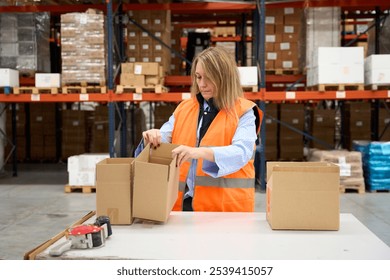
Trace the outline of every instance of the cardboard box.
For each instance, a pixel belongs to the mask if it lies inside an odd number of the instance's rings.
[[[258,76],[257,67],[255,66],[244,66],[242,67],[238,67],[241,85],[244,86],[257,86],[258,84]]]
[[[135,158],[108,158],[99,162],[96,166],[96,215],[99,216],[103,215],[109,217],[111,225],[127,225],[132,224],[133,220],[132,213],[131,173],[131,165]]]
[[[365,74],[365,85],[386,85],[390,84],[390,54],[375,54],[370,56],[365,59],[365,68],[364,66]]]
[[[96,199],[97,215],[105,215],[109,217],[111,224],[118,225],[132,224],[134,218],[149,220],[159,222],[166,222],[173,207],[178,195],[179,175],[179,169],[176,165],[176,158],[172,158],[171,151],[178,145],[166,144],[162,144],[156,149],[152,149],[148,145],[137,158],[108,158],[101,161],[96,165]]]
[[[19,87],[19,71],[13,69],[5,68],[1,68],[0,71],[0,87]]]
[[[333,163],[317,162],[270,162],[267,162],[267,187],[266,191],[267,201],[267,208],[266,210],[267,220],[272,229],[301,230],[339,230],[339,214],[340,210],[339,201],[339,167]]]
[[[61,87],[61,74],[57,73],[36,73],[35,76],[35,87],[40,88],[46,88]]]
[[[122,73],[120,76],[120,83],[121,85],[132,86],[145,86],[145,75],[138,75],[130,73]]]
[[[134,161],[133,166],[133,217],[160,222],[166,222],[178,196],[179,174],[179,169],[176,165],[176,158],[172,158],[171,152],[177,145],[163,143],[156,149],[151,149],[149,144]]]
[[[134,74],[141,75],[158,75],[159,73],[159,64],[155,62],[138,62],[134,64]]]

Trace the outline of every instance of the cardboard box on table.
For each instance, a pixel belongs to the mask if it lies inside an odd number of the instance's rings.
[[[140,153],[134,161],[133,166],[133,217],[160,222],[166,222],[178,196],[179,176],[179,169],[176,165],[176,158],[172,158],[172,150],[178,146],[171,144],[163,144],[156,149],[151,148],[149,144],[144,150]]]
[[[299,230],[339,230],[339,167],[333,163],[317,162],[267,162],[267,208],[266,210],[267,220],[272,229]]]
[[[96,168],[96,216],[108,216],[112,225],[125,225],[132,224],[133,220],[132,211],[132,201],[131,184],[132,180],[131,165],[135,158],[108,158],[97,163]]]
[[[167,222],[169,215],[178,196],[179,174],[179,169],[176,165],[176,158],[172,158],[171,151],[177,146],[170,144],[162,144],[156,149],[152,149],[149,144],[136,158],[112,158],[106,159],[98,163],[96,167],[96,187],[97,215],[100,216],[104,215],[110,217],[110,223],[114,225],[127,225],[133,223],[134,218],[149,220],[159,222]]]

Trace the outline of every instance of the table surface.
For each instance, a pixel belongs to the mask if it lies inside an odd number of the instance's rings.
[[[356,260],[377,260],[381,259],[390,260],[390,248],[350,213],[340,213],[340,231],[308,231],[286,230],[272,230],[267,222],[265,213],[256,212],[252,213],[190,212],[172,212],[166,224],[157,224],[139,221],[128,226],[112,226],[112,235],[106,239],[105,245],[97,248],[85,249],[73,249],[64,253],[59,257],[50,257],[49,249],[65,241],[65,237],[61,239],[37,255],[35,259],[132,259],[205,260],[209,259],[228,260],[260,259],[273,260],[316,260],[320,259],[331,260],[339,259]],[[93,223],[94,217],[85,223]]]

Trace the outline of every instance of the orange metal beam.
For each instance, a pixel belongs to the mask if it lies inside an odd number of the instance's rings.
[[[10,102],[15,103],[22,102],[20,103],[27,102],[32,102],[30,103],[37,102],[84,102],[88,101],[103,102],[109,102],[109,94],[104,94],[98,93],[94,94],[92,93],[90,94],[0,94],[0,102],[6,102],[4,103]]]
[[[106,12],[106,5],[101,4],[97,5],[80,4],[78,5],[36,5],[14,6],[0,6],[0,12],[49,12],[53,14],[60,14],[74,12],[84,12],[88,9],[95,9],[100,10],[104,12]]]
[[[81,102],[90,101],[103,102],[136,101],[152,101],[175,102],[179,102],[190,97],[190,92],[152,93],[144,93],[138,94],[132,93],[116,94],[110,91],[106,94],[97,93],[85,94],[0,94],[0,102],[59,102]],[[244,95],[247,99],[253,100],[274,101],[289,101],[293,102],[297,101],[320,100],[333,100],[386,99],[390,98],[390,90],[365,90],[361,91],[357,90],[339,91],[280,91],[266,91],[261,88],[259,92],[245,92]]]
[[[266,92],[264,99],[268,101],[297,101],[320,100],[346,100],[369,99],[383,99],[390,98],[390,91],[384,90],[375,91],[369,90],[357,91],[359,90],[352,90],[348,91],[306,91],[276,92]]]
[[[216,13],[231,12],[240,12],[251,11],[257,8],[255,4],[237,3],[168,3],[166,4],[123,4],[121,8],[125,11],[134,10],[170,10],[172,14],[204,14],[208,12]]]
[[[369,1],[365,0],[319,0],[317,1],[296,1],[286,2],[266,3],[266,8],[272,8],[295,7],[299,8],[312,7],[338,7],[347,8],[351,7],[361,9],[373,9],[377,6],[387,10],[390,6],[389,0],[373,0]]]
[[[164,84],[169,87],[170,86],[189,86],[192,84],[190,76],[166,76],[164,79]]]

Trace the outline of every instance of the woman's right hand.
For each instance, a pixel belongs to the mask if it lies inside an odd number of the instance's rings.
[[[155,147],[159,146],[161,143],[162,138],[161,133],[159,129],[151,129],[146,131],[145,131],[142,133],[145,144],[146,146],[149,142],[150,143]]]

